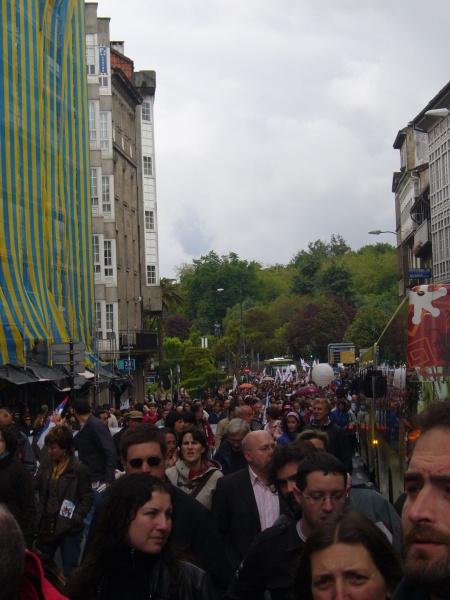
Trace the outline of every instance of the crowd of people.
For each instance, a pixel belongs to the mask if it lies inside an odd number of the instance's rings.
[[[410,458],[399,512],[375,490],[352,486],[352,457],[358,454],[358,427],[365,418],[362,399],[348,385],[334,386],[318,395],[297,395],[295,384],[259,383],[245,388],[208,390],[200,399],[189,399],[181,389],[180,395],[149,395],[144,403],[133,402],[123,412],[107,405],[92,408],[86,398],[78,398],[60,415],[23,415],[19,426],[11,409],[0,408],[0,582],[1,598],[101,599],[234,600],[336,599],[363,600],[443,600],[450,597],[450,402],[434,403],[418,417],[417,426],[421,431]]]

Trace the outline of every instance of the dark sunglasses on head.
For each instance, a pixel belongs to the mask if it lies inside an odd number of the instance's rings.
[[[139,458],[132,459],[128,461],[128,462],[132,468],[139,468],[143,466],[144,460],[149,466],[154,467],[158,466],[161,462],[162,461],[162,457],[152,456],[154,457],[149,457],[145,459]]]

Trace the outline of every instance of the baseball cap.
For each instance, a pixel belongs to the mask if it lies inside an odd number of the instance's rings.
[[[143,417],[143,413],[139,411],[133,410],[134,411],[130,411],[127,416],[128,416],[129,419],[142,419]]]

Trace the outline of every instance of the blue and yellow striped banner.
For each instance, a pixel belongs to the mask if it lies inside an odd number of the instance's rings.
[[[89,181],[89,155],[85,45],[85,2],[73,0],[0,0],[0,15],[2,30],[0,68],[2,87],[0,91],[0,363],[24,364],[24,349],[30,350],[40,342],[83,340],[89,347],[93,334],[94,289]]]

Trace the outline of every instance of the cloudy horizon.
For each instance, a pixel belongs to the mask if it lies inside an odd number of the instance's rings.
[[[221,256],[235,251],[242,259],[269,264],[287,264],[296,253],[318,238],[328,242],[332,234],[340,234],[353,249],[377,242],[396,243],[393,235],[371,236],[367,232],[374,229],[391,230],[395,228],[394,196],[391,190],[393,172],[399,170],[400,156],[392,146],[396,136],[450,80],[446,57],[450,5],[442,0],[435,0],[432,5],[416,0],[364,2],[357,0],[220,0],[158,1],[151,3],[140,0],[98,0],[98,17],[110,17],[111,40],[122,40],[136,70],[156,70],[155,130],[160,268],[161,277],[174,277],[173,269],[213,250]]]

